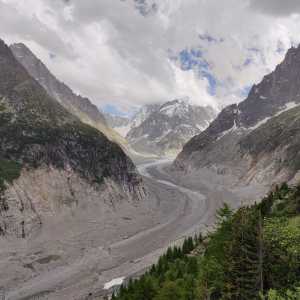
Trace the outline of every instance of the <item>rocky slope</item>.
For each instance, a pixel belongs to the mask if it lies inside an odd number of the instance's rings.
[[[122,145],[126,145],[125,140],[118,134],[108,126],[104,115],[88,98],[77,95],[65,84],[57,79],[48,69],[41,60],[38,59],[27,46],[21,43],[10,45],[10,47],[16,59],[20,62],[30,75],[38,81],[44,88],[50,96],[54,98],[72,114],[78,117],[81,121],[94,127],[102,132],[110,139]]]
[[[178,153],[182,148],[183,145],[192,137],[198,134],[208,126],[210,121],[214,118],[215,114],[214,110],[209,107],[203,107],[192,105],[185,99],[181,100],[174,100],[155,107],[142,121],[135,124],[128,133],[126,137],[130,144],[136,151],[160,155],[166,155]]]
[[[267,122],[249,133],[240,139],[239,144],[241,156],[248,161],[248,167],[247,172],[244,176],[243,180],[250,182],[254,180],[265,182],[274,182],[291,181],[294,183],[298,183],[300,179],[300,106],[297,107],[284,112],[281,114],[272,118]]]
[[[9,48],[0,39],[0,186],[1,190],[0,205],[0,231],[2,235],[15,235],[19,237],[26,237],[37,231],[48,217],[85,207],[96,206],[101,217],[106,201],[113,205],[114,201],[130,200],[134,201],[140,199],[144,192],[141,183],[141,179],[131,161],[118,145],[108,140],[105,135],[96,129],[83,123],[47,94],[40,84],[30,76],[23,66],[18,62]]]
[[[225,108],[204,132],[193,138],[186,144],[174,163],[175,169],[189,171],[206,167],[213,168],[222,173],[231,173],[244,181],[256,181],[272,183],[278,180],[291,180],[297,172],[291,165],[297,165],[296,155],[291,155],[290,148],[294,149],[292,138],[288,140],[283,138],[278,130],[275,136],[273,126],[277,128],[286,127],[288,137],[298,130],[297,123],[286,115],[297,113],[297,109],[285,112],[300,104],[300,47],[289,49],[283,62],[277,66],[273,72],[265,76],[260,84],[253,86],[247,98],[239,104],[234,104]],[[291,160],[289,166],[280,163],[273,166],[276,159]],[[254,152],[253,149],[261,149]]]

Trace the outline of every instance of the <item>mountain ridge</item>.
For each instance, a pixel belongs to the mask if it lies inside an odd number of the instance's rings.
[[[291,48],[287,53],[283,61],[276,67],[274,71],[264,77],[260,83],[253,86],[247,98],[239,104],[232,104],[223,109],[217,117],[206,130],[193,138],[184,146],[182,151],[177,157],[173,165],[175,169],[189,172],[193,169],[199,169],[204,167],[215,168],[221,172],[227,172],[236,171],[237,177],[249,180],[270,181],[267,177],[274,176],[282,181],[291,179],[291,175],[288,175],[289,171],[285,170],[286,174],[277,170],[270,171],[272,163],[270,158],[264,161],[269,163],[263,163],[259,167],[259,156],[252,157],[251,147],[246,141],[248,134],[249,138],[259,134],[259,128],[265,124],[269,124],[274,117],[285,120],[285,112],[296,107],[300,104],[300,91],[299,87],[300,69],[300,47],[297,48]],[[263,132],[267,141],[271,137],[271,130]],[[267,145],[260,139],[251,138],[254,145],[259,140],[267,149]],[[273,149],[273,153],[268,152],[269,158],[280,157],[275,155],[276,149]],[[277,149],[281,148],[282,152],[281,158],[285,157],[283,148],[289,146],[282,144]],[[241,149],[241,145],[246,145],[249,146],[248,153],[245,148]],[[254,165],[258,166],[256,177]],[[266,174],[263,174],[263,166],[264,166]],[[245,140],[242,144],[240,142],[241,139]],[[276,177],[277,173],[283,176]]]
[[[16,59],[21,63],[31,76],[37,80],[40,83],[50,96],[54,98],[72,114],[76,116],[83,122],[94,127],[103,133],[111,140],[116,142],[126,148],[126,141],[109,127],[103,112],[100,111],[97,106],[92,103],[87,97],[83,97],[74,93],[66,84],[60,81],[53,75],[42,61],[23,43],[17,43],[10,45],[10,47]]]
[[[1,232],[14,235],[16,229],[18,237],[22,231],[22,237],[30,235],[34,227],[40,227],[46,214],[59,214],[67,209],[70,205],[76,207],[91,198],[98,199],[104,206],[104,199],[133,199],[138,200],[144,195],[141,178],[132,162],[118,145],[112,142],[102,133],[96,129],[82,122],[70,113],[53,98],[51,98],[41,85],[29,75],[25,68],[16,60],[10,49],[4,42],[0,39],[0,65],[1,69],[0,80],[0,148],[1,190],[0,205],[1,213],[0,222]],[[17,174],[12,178],[5,166],[15,167]],[[86,196],[77,198],[82,192],[76,193],[81,185]]]

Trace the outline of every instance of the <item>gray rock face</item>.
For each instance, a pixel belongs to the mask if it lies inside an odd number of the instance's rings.
[[[292,181],[296,182],[299,181],[300,169],[300,106],[294,108],[284,112],[279,115],[272,118],[265,123],[241,138],[239,141],[239,145],[241,156],[244,160],[249,160],[249,168],[244,178],[248,181],[257,180],[273,182]]]
[[[95,190],[100,201],[104,200],[105,195],[101,193],[101,189],[105,189],[106,182],[111,182],[124,192],[124,199],[129,194],[134,198],[139,199],[143,190],[141,179],[134,165],[118,145],[108,140],[105,135],[96,129],[83,123],[54,99],[50,97],[40,84],[30,76],[23,66],[17,61],[9,48],[0,39],[0,176],[0,233],[5,234],[8,227],[8,220],[14,220],[15,226],[21,226],[25,228],[31,228],[40,218],[25,217],[31,215],[26,209],[30,210],[36,215],[37,208],[34,203],[41,203],[45,200],[50,205],[56,201],[51,196],[51,188],[53,180],[49,177],[45,185],[50,187],[47,194],[47,190],[35,194],[37,198],[28,200],[29,195],[26,191],[26,185],[19,193],[18,201],[12,201],[8,193],[10,187],[15,181],[24,176],[30,177],[27,173],[33,173],[40,169],[53,170],[74,174],[86,185]],[[70,193],[65,193],[65,186],[57,184],[56,188],[62,202],[70,200]],[[69,190],[77,190],[76,180],[70,184]],[[40,182],[36,180],[35,182],[26,182],[39,189]],[[75,202],[75,195],[71,196]]]
[[[268,117],[273,116],[283,109],[287,104],[291,103],[300,104],[300,47],[289,49],[283,62],[277,66],[273,72],[265,76],[260,84],[253,86],[247,98],[238,105],[239,112],[238,119],[242,126],[247,127],[255,126],[260,121]]]
[[[213,109],[209,107],[201,107],[189,104],[186,100],[174,100],[158,106],[153,107],[153,109],[137,126],[133,126],[127,135],[127,138],[131,146],[137,151],[160,155],[164,155],[178,153],[186,141],[206,128],[214,117],[215,113]]]
[[[299,167],[298,162],[298,126],[299,108],[291,109],[300,103],[300,48],[291,48],[287,53],[283,62],[270,74],[264,77],[261,83],[253,86],[247,98],[239,104],[230,105],[223,110],[205,131],[191,139],[185,146],[174,162],[175,169],[189,171],[205,167],[214,168],[221,172],[228,172],[235,173],[238,179],[246,182],[257,181],[271,183],[286,180],[291,180],[296,176]]]

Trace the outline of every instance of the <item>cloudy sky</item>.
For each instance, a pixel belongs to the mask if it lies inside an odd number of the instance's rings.
[[[129,113],[140,105],[171,100],[175,98],[188,96],[194,103],[219,107],[242,100],[247,94],[252,84],[259,82],[264,75],[272,70],[282,60],[287,49],[292,45],[297,45],[300,40],[300,0],[120,0],[0,0],[0,37],[8,43],[25,42],[58,78],[68,84],[74,91],[90,98],[92,102],[105,109]]]

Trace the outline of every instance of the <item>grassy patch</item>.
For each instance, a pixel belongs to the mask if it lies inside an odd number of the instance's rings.
[[[289,224],[291,227],[300,228],[300,216],[297,216],[289,219]]]
[[[4,159],[0,159],[0,191],[4,191],[5,189],[5,182],[11,183],[20,176],[20,173],[22,168],[21,164],[15,161],[8,160]]]

